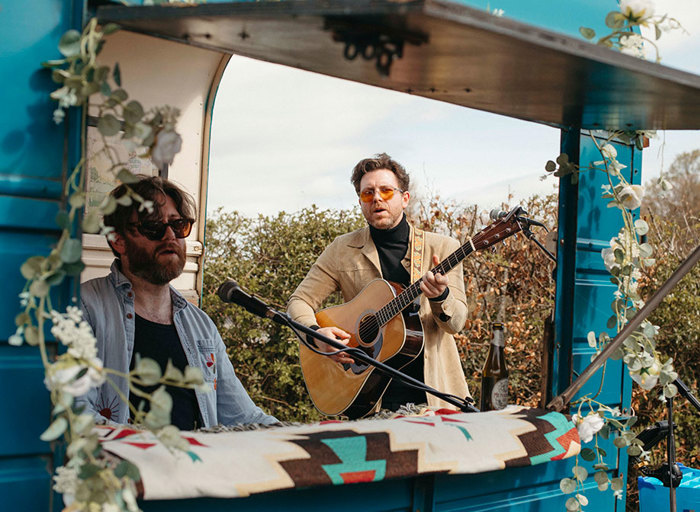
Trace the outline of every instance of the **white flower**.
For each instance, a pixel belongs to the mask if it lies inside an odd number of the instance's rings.
[[[601,250],[601,255],[604,261],[604,265],[609,272],[614,268],[618,266],[614,254],[614,248],[605,248]]]
[[[50,332],[63,344],[69,347],[68,352],[70,355],[78,359],[85,359],[89,360],[95,358],[97,354],[96,341],[91,328],[89,324],[83,320],[81,311],[78,307],[72,306],[68,306],[65,315],[53,310],[51,313],[51,318],[54,325]]]
[[[74,468],[63,466],[56,467],[56,473],[53,477],[54,483],[53,489],[57,492],[64,494],[75,494],[78,481],[77,474],[77,470]]]
[[[161,170],[166,164],[172,164],[175,156],[180,150],[182,145],[182,139],[180,135],[174,131],[170,131],[162,130],[156,137],[155,143],[151,151],[151,158],[154,164]]]
[[[643,389],[648,390],[652,389],[658,382],[661,366],[655,359],[652,364],[646,368],[642,368],[638,371],[634,372],[630,371],[631,378],[640,385]]]
[[[632,210],[639,208],[641,205],[644,194],[644,188],[640,185],[626,185],[619,191],[619,197],[623,207]]]
[[[60,367],[61,363],[54,364],[47,370],[47,374],[44,381],[48,390],[58,390],[76,397],[86,394],[91,388],[102,384],[105,379],[102,373],[102,361],[97,358],[92,358],[90,367],[76,364]],[[82,371],[84,373],[79,376]]]
[[[590,442],[595,434],[604,426],[604,420],[597,414],[592,413],[584,418],[582,418],[575,413],[572,417],[572,422],[576,425],[581,441],[584,443]]]
[[[645,58],[645,51],[644,40],[640,34],[633,34],[631,35],[621,36],[619,40],[620,44],[620,51],[625,54],[640,58]]]
[[[604,158],[607,159],[613,159],[617,157],[617,153],[616,149],[613,145],[609,144],[605,144],[601,149],[601,153]]]
[[[503,9],[499,9],[495,8],[491,11],[491,14],[497,17],[501,17],[503,16],[505,11]]]
[[[654,15],[654,3],[650,0],[620,0],[620,10],[623,15],[635,21],[641,21],[650,18]]]

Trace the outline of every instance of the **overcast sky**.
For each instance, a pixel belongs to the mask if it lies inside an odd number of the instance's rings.
[[[314,203],[323,208],[349,208],[358,203],[348,179],[351,169],[359,159],[385,151],[403,164],[422,193],[430,191],[463,204],[476,204],[487,209],[498,205],[511,191],[518,199],[553,189],[554,180],[539,181],[545,162],[558,154],[560,131],[549,127],[276,65],[234,56],[228,66],[218,91],[213,119],[208,197],[208,211],[221,206],[228,210],[237,210],[249,216],[296,211]],[[659,41],[663,64],[700,75],[700,0],[655,0],[657,14],[665,12],[679,19],[690,34],[667,33]],[[644,182],[656,176],[680,153],[700,148],[700,132],[668,131],[660,134],[643,153]]]

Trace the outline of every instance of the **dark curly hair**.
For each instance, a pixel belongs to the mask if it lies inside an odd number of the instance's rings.
[[[110,195],[116,199],[123,197],[129,189],[142,198],[153,202],[153,210],[149,213],[147,209],[141,207],[141,203],[133,200],[129,205],[125,206],[118,203],[116,209],[111,213],[104,216],[104,225],[113,227],[115,232],[124,235],[133,213],[135,211],[139,222],[150,220],[161,220],[161,209],[164,204],[163,198],[170,197],[173,201],[179,214],[184,218],[196,220],[196,207],[193,197],[174,183],[166,179],[156,176],[139,176],[139,181],[129,184],[121,184],[111,191]],[[113,254],[119,255],[112,249]]]
[[[404,167],[385,153],[380,153],[371,158],[366,158],[357,163],[352,172],[351,181],[358,195],[360,192],[360,183],[363,176],[370,172],[381,169],[385,169],[394,173],[398,179],[399,185],[402,191],[409,190],[410,178]]]

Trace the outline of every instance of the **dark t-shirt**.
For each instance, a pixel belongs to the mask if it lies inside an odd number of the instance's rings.
[[[130,369],[134,370],[136,354],[140,354],[141,358],[150,358],[156,361],[164,374],[169,359],[173,365],[183,372],[188,363],[174,324],[161,324],[152,322],[136,315],[135,327],[134,348]],[[171,396],[173,400],[172,416],[171,423],[182,430],[193,430],[203,425],[197,400],[194,390],[173,386],[166,386],[166,390]],[[138,409],[140,403],[144,402],[144,410],[149,411],[149,402],[131,392],[129,400]],[[153,393],[160,385],[137,387],[148,393]]]

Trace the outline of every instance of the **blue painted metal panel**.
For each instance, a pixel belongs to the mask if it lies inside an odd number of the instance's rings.
[[[80,144],[79,113],[69,115],[62,126],[56,126],[51,116],[56,104],[48,94],[56,88],[49,71],[41,67],[40,62],[61,57],[56,47],[61,36],[68,28],[81,28],[83,0],[34,0],[30,3],[16,1],[2,2],[0,20],[3,54],[0,64],[0,75],[5,78],[3,107],[0,111],[0,270],[0,302],[4,306],[0,311],[0,385],[7,393],[0,406],[0,484],[1,508],[32,511],[48,510],[52,507],[51,478],[54,456],[50,445],[39,440],[39,436],[49,423],[50,405],[48,393],[43,383],[43,367],[36,347],[11,347],[5,342],[14,331],[14,317],[20,310],[18,295],[24,285],[19,269],[22,262],[32,255],[47,255],[57,240],[56,214],[60,208],[62,184],[68,168],[77,163]],[[65,309],[73,284],[67,280],[51,295],[54,308]]]
[[[26,458],[0,459],[0,506],[2,510],[7,510],[27,512],[37,512],[50,510],[50,463],[46,458],[40,457],[24,457]]]
[[[606,173],[585,171],[580,174],[578,183],[572,183],[570,177],[565,177],[561,183],[559,211],[560,218],[556,308],[556,319],[552,395],[560,394],[590,362],[593,352],[587,342],[587,333],[592,330],[596,332],[607,331],[612,337],[616,333],[605,326],[612,313],[610,305],[616,287],[610,282],[608,273],[603,264],[600,252],[619,231],[623,224],[619,210],[607,207],[607,200],[602,198],[601,184],[609,184]],[[584,386],[574,399],[585,395],[596,396],[597,400],[610,406],[629,407],[631,399],[631,381],[623,364],[619,361],[609,361],[604,369],[599,370]],[[584,169],[592,162],[601,160],[601,156],[592,139],[587,134],[572,131],[562,134],[562,150]],[[627,180],[633,183],[640,183],[641,152],[630,146],[614,141],[619,161],[628,167],[623,171]],[[613,477],[627,472],[627,454],[609,445],[607,462],[613,470]],[[604,385],[601,389],[601,377],[605,373]],[[598,139],[599,146],[605,141]]]
[[[49,394],[43,382],[44,378],[43,365],[37,349],[30,346],[14,347],[1,343],[0,348],[0,389],[8,390],[0,404],[0,415],[2,422],[0,441],[0,458],[14,455],[47,454],[50,449],[48,444],[40,440],[39,436],[50,423],[50,403]]]

